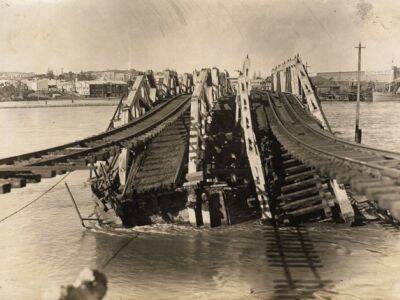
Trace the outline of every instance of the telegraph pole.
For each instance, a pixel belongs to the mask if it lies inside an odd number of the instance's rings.
[[[357,84],[357,95],[356,112],[356,116],[355,135],[355,142],[357,143],[361,143],[362,131],[359,127],[360,104],[360,99],[361,85],[360,80],[361,82],[361,49],[366,48],[361,46],[361,42],[360,41],[358,47],[354,47],[359,50],[358,51],[358,65]]]

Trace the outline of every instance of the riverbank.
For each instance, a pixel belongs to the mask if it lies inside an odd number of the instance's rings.
[[[62,99],[40,100],[35,100],[27,101],[23,100],[19,101],[12,101],[0,102],[0,109],[19,108],[39,108],[44,107],[42,108],[49,107],[68,107],[91,106],[117,106],[120,100],[119,98],[96,98],[94,99]]]

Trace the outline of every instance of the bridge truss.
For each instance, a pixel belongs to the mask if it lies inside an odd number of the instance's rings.
[[[250,77],[250,59],[245,60],[235,88],[232,89],[230,75],[215,68],[207,68],[180,76],[169,70],[155,75],[151,72],[138,75],[126,97],[121,100],[105,132],[68,144],[0,160],[0,192],[8,192],[11,188],[22,187],[25,183],[79,169],[91,169],[91,189],[97,197],[96,213],[103,222],[110,215],[128,227],[153,223],[156,215],[169,222],[188,222],[197,226],[217,226],[260,217],[264,221],[290,223],[337,216],[350,223],[354,218],[354,200],[352,204],[347,191],[363,195],[396,218],[400,220],[400,208],[398,204],[400,169],[400,153],[376,149],[337,138],[332,132],[301,59],[297,56],[272,69],[273,92],[252,89]]]

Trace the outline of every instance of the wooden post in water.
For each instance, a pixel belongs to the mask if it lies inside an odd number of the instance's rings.
[[[86,228],[84,221],[88,220],[92,220],[100,222],[98,218],[83,218],[80,212],[75,200],[69,187],[67,183],[65,181],[65,185],[67,190],[69,194],[74,207],[83,227]]]
[[[357,84],[357,95],[356,112],[356,116],[355,135],[355,142],[357,143],[361,143],[362,134],[362,130],[359,128],[360,102],[361,82],[360,84],[361,78],[361,49],[363,48],[367,48],[361,46],[361,42],[360,41],[358,47],[354,47],[358,49],[358,65]]]

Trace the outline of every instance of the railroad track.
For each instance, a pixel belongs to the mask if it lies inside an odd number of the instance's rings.
[[[374,200],[380,208],[389,211],[395,219],[400,220],[400,153],[369,147],[361,144],[357,144],[338,138],[328,131],[323,130],[316,120],[307,112],[293,95],[284,93],[262,92],[267,102],[265,108],[271,130],[278,140],[291,155],[305,164],[318,170],[321,174],[338,180],[338,182],[350,185],[351,189],[365,196],[370,200]]]
[[[143,144],[161,132],[165,127],[173,122],[183,114],[190,106],[190,95],[184,94],[172,98],[157,106],[142,116],[128,124],[78,141],[47,149],[16,156],[0,159],[0,192],[7,192],[13,187],[21,187],[25,185],[23,181],[30,181],[37,182],[44,178],[52,177],[58,174],[79,169],[87,169],[89,164],[94,163],[99,160],[105,160],[119,152],[122,147],[130,147],[134,148]]]

